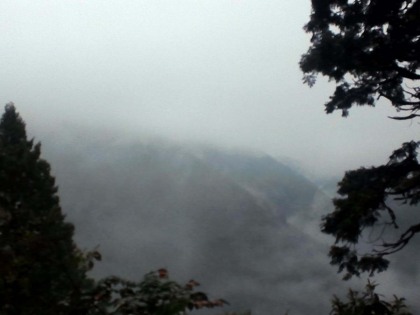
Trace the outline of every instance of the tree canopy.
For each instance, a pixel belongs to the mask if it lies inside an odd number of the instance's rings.
[[[420,91],[418,87],[420,58],[419,54],[420,46],[420,2],[416,0],[312,0],[312,12],[309,23],[305,26],[305,30],[312,34],[311,45],[307,53],[303,55],[300,64],[301,68],[305,75],[304,80],[310,85],[314,84],[317,74],[322,74],[335,81],[337,85],[334,93],[326,104],[326,110],[328,114],[336,110],[341,110],[344,116],[348,116],[348,110],[354,105],[374,105],[379,97],[387,98],[398,111],[408,111],[408,114],[398,118],[408,119],[417,116],[416,112],[420,109]]]
[[[385,98],[394,106],[397,112],[393,119],[412,119],[419,116],[420,104],[420,0],[312,0],[312,11],[309,23],[305,26],[305,30],[312,34],[311,45],[307,53],[302,56],[300,66],[304,74],[304,81],[312,87],[318,74],[326,76],[337,84],[334,93],[325,105],[327,114],[341,109],[343,116],[347,116],[351,107],[355,105],[365,105],[374,106],[379,98]],[[339,266],[339,271],[346,271],[346,278],[365,272],[373,273],[385,270],[390,263],[385,257],[404,248],[415,235],[420,232],[420,222],[416,222],[402,232],[394,239],[376,242],[371,250],[360,252],[356,246],[367,229],[380,225],[385,229],[390,227],[398,229],[398,215],[391,203],[398,202],[414,206],[420,202],[420,167],[417,155],[420,142],[410,141],[403,144],[390,155],[388,163],[380,166],[348,171],[339,184],[339,198],[334,199],[335,210],[323,218],[322,231],[336,237],[336,244],[332,246],[330,251],[331,263]]]

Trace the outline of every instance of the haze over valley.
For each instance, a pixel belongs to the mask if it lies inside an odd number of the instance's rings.
[[[203,284],[202,289],[214,295],[222,296],[232,304],[222,310],[242,311],[251,310],[253,314],[273,314],[288,310],[294,314],[306,314],[315,308],[321,313],[329,312],[330,299],[333,294],[345,294],[348,287],[362,287],[363,281],[343,282],[329,262],[327,255],[331,239],[319,231],[320,217],[333,209],[328,194],[293,168],[266,154],[253,151],[228,150],[213,146],[180,144],[161,138],[152,138],[129,142],[102,135],[83,137],[68,134],[63,137],[55,135],[45,140],[44,155],[52,164],[59,183],[61,202],[69,220],[76,225],[76,241],[85,249],[99,248],[104,258],[93,271],[97,277],[114,274],[131,279],[140,279],[144,273],[162,267],[168,268],[174,278],[187,281],[191,277]],[[381,292],[393,293],[397,279],[406,279],[404,295],[413,297],[415,281],[390,272],[381,284]],[[393,262],[401,265],[399,271],[406,270],[403,256]]]
[[[76,226],[76,243],[87,250],[98,247],[104,258],[91,273],[95,278],[112,274],[140,280],[146,272],[163,267],[169,270],[171,277],[182,282],[193,278],[202,284],[201,290],[230,301],[230,305],[216,311],[251,311],[252,315],[329,313],[332,295],[345,296],[348,287],[363,288],[366,277],[345,282],[329,263],[328,250],[334,240],[320,232],[321,217],[332,210],[331,198],[335,196],[336,182],[342,178],[346,170],[386,163],[389,155],[405,141],[416,139],[420,126],[415,122],[390,120],[396,111],[382,98],[376,107],[353,108],[345,119],[338,112],[327,115],[323,107],[333,90],[333,84],[320,77],[312,89],[302,83],[299,60],[309,47],[310,38],[303,29],[311,14],[311,0],[145,0],[107,1],[89,0],[59,1],[3,0],[0,4],[0,70],[0,104],[12,101],[26,123],[29,136],[42,143],[42,156],[50,163],[59,188],[61,204],[67,219]],[[413,243],[392,259],[392,268],[377,277],[380,294],[405,296],[414,313],[420,309],[416,294],[420,276],[418,251]],[[400,224],[408,224],[415,209],[407,207]],[[363,235],[368,242],[377,235]]]

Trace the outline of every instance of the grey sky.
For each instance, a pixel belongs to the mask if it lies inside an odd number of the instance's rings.
[[[310,0],[189,0],[109,1],[84,0],[42,1],[4,1],[0,1],[0,70],[1,104],[13,100],[29,126],[42,126],[43,132],[59,132],[58,125],[64,128],[79,124],[132,133],[154,132],[183,140],[208,141],[229,146],[238,146],[261,150],[276,156],[288,156],[301,162],[305,168],[316,175],[340,175],[345,169],[382,162],[403,141],[413,139],[419,130],[417,123],[391,121],[386,116],[394,113],[385,105],[383,109],[358,109],[351,112],[349,119],[342,119],[339,113],[325,116],[323,106],[332,88],[322,79],[312,90],[302,84],[298,61],[309,45],[309,36],[302,31],[310,12]]]

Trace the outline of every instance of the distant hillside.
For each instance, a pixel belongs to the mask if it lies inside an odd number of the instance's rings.
[[[233,179],[239,185],[253,195],[256,199],[265,201],[267,206],[272,208],[273,214],[285,217],[295,211],[307,207],[312,203],[314,196],[318,191],[317,187],[306,179],[282,163],[267,155],[258,155],[234,153],[227,153],[220,151],[206,151],[203,159],[208,165]]]
[[[137,278],[152,269],[167,267],[177,279],[192,277],[204,284],[204,290],[223,296],[233,304],[232,309],[238,310],[251,308],[255,314],[278,314],[290,309],[295,314],[306,314],[315,307],[327,311],[331,294],[336,291],[337,280],[328,264],[326,255],[327,247],[318,232],[319,216],[329,201],[315,185],[283,164],[266,155],[223,151],[218,149],[188,148],[164,142],[122,143],[68,138],[58,146],[48,145],[44,155],[51,162],[59,184],[62,205],[70,221],[75,223],[78,242],[87,249],[99,245],[105,259],[95,271],[97,275],[112,274]]]

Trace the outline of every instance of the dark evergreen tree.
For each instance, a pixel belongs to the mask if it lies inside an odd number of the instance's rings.
[[[82,314],[83,303],[81,302],[82,292],[92,284],[86,277],[86,260],[72,240],[74,229],[72,225],[66,222],[61,210],[54,179],[51,175],[49,164],[40,157],[41,145],[27,139],[24,123],[15,109],[14,105],[11,103],[5,106],[5,112],[0,121],[0,314]]]

